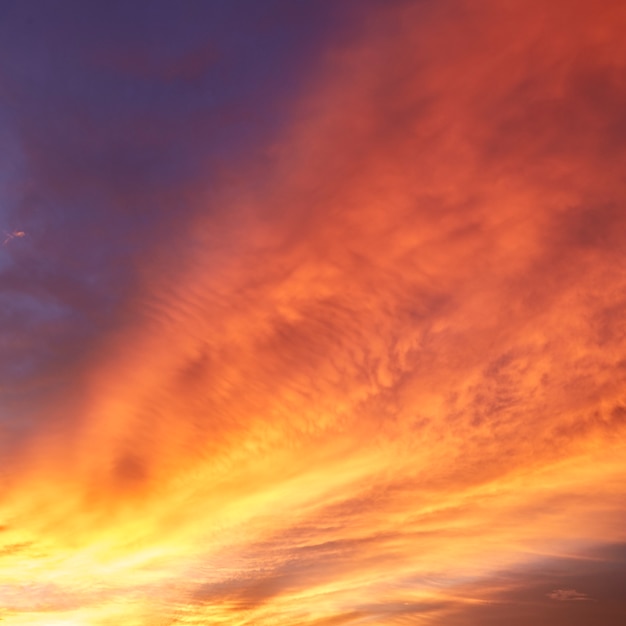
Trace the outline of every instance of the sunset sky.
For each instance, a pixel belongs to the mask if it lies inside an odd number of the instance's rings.
[[[624,626],[626,619],[626,2],[618,0],[0,0],[0,624],[6,626]]]

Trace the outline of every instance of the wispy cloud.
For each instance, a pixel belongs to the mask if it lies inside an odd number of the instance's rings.
[[[590,544],[624,542],[625,329],[622,312],[626,303],[624,181],[626,11],[621,3],[444,0],[436,3],[347,3],[312,64],[292,92],[275,92],[243,68],[266,31],[246,22],[238,53],[216,32],[210,42],[186,21],[149,23],[142,39],[109,51],[100,35],[85,55],[65,60],[60,16],[47,60],[2,71],[23,109],[16,111],[29,179],[13,212],[29,235],[1,248],[2,321],[3,439],[8,454],[0,513],[0,567],[10,624],[95,623],[310,624],[438,624],[505,623],[561,623],[571,603],[595,611],[599,592],[582,573],[576,581],[561,573],[532,582],[554,553],[579,557]],[[74,100],[69,79],[42,102],[49,85],[48,64],[85,84]],[[115,87],[106,107],[97,94],[109,83]],[[191,40],[182,43],[167,30],[188,29]],[[227,77],[234,66],[245,77],[240,88]],[[161,49],[161,29],[178,45]],[[264,61],[266,70],[282,56],[275,50]],[[274,33],[270,9],[258,9]],[[312,37],[298,14],[292,23]]]
[[[586,594],[579,592],[573,589],[556,589],[547,595],[550,599],[560,601],[587,601],[591,599]]]

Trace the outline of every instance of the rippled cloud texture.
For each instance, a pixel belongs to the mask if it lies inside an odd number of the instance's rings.
[[[626,316],[626,5],[620,0],[504,0],[82,2],[4,2],[0,14],[0,229],[0,439],[2,452],[0,510],[0,622],[12,626],[163,626],[189,624],[316,626],[363,625],[622,625],[626,617]]]

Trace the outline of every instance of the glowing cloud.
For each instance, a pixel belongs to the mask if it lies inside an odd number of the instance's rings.
[[[179,124],[187,113],[199,134],[232,122],[227,108],[215,106],[201,85],[221,84],[230,45],[194,40],[173,54],[168,47],[98,50],[87,59],[103,84],[117,76],[147,99],[125,103],[112,138],[93,126],[91,102],[80,113],[83,135],[71,141],[48,132],[76,160],[60,164],[44,149],[46,141],[29,127],[21,135],[26,165],[36,182],[72,207],[46,219],[45,212],[18,210],[29,234],[22,247],[6,245],[25,232],[7,233],[0,283],[7,294],[7,350],[2,358],[5,464],[0,509],[0,616],[7,625],[195,624],[332,626],[347,624],[566,624],[575,603],[583,620],[617,626],[626,613],[609,583],[597,590],[586,577],[597,568],[604,582],[623,575],[625,533],[626,297],[625,7],[622,2],[445,0],[440,2],[344,3],[295,88],[288,93],[259,90],[264,104],[238,112],[221,161]],[[89,139],[106,148],[111,162],[99,172]],[[138,162],[136,179],[116,162],[119,154]],[[79,209],[97,189],[92,223]],[[166,163],[146,158],[155,145],[171,157]],[[268,16],[299,9],[269,2]],[[244,122],[256,114],[268,120],[263,131]],[[143,109],[155,115],[164,132],[142,117]],[[575,563],[576,579],[560,564]],[[94,161],[84,169],[83,151]]]

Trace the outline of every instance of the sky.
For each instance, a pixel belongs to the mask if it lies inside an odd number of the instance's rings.
[[[623,626],[626,620],[626,38],[626,3],[616,0],[0,0],[0,623],[4,626],[474,626]]]

